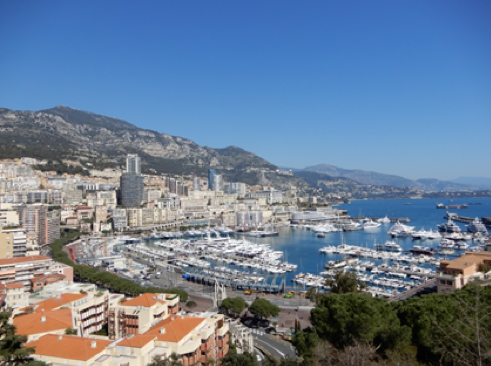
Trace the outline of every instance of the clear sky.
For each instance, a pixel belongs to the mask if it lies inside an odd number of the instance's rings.
[[[326,1],[256,0],[197,1],[189,0],[127,1],[117,0],[24,1],[0,1],[0,107],[24,110],[47,109],[60,104],[123,119],[140,127],[188,138],[199,144],[217,148],[235,145],[255,153],[277,165],[299,168],[326,162],[345,169],[363,169],[415,179],[426,178],[452,179],[461,176],[491,177],[490,155],[491,101],[491,1],[423,0]]]

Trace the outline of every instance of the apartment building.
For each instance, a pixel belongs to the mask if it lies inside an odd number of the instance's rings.
[[[479,271],[479,266],[484,265],[491,266],[491,252],[467,252],[464,256],[451,260],[441,260],[437,278],[437,293],[449,293],[461,288],[471,281],[478,279],[484,280],[491,279],[491,272],[485,273]]]
[[[23,209],[22,214],[22,224],[27,234],[32,233],[36,235],[36,244],[41,245],[48,244],[60,238],[60,212],[56,210],[49,211],[47,206],[37,205],[29,206]]]
[[[0,283],[0,297],[4,302],[3,308],[5,309],[9,308],[14,310],[19,309],[28,305],[29,295],[24,286],[19,284],[12,283],[5,285]]]
[[[81,294],[62,294],[59,299],[49,299],[39,304],[32,314],[22,316],[15,320],[23,332],[30,332],[28,347],[35,347],[34,358],[49,363],[54,366],[69,365],[84,366],[88,365],[107,366],[146,366],[156,355],[164,359],[173,353],[177,354],[184,366],[207,365],[214,361],[218,361],[228,353],[228,335],[229,327],[222,314],[206,313],[196,316],[177,315],[179,299],[177,295],[161,294],[145,294],[116,304],[110,300],[108,318],[110,335],[109,339],[87,335],[86,337],[62,335],[60,329],[70,325],[69,311],[72,315],[72,325],[76,328],[78,321],[76,308],[88,302],[82,302],[86,297]],[[53,335],[43,331],[48,328],[52,329]],[[27,319],[31,320],[31,326],[28,325]],[[62,299],[67,295],[73,298]]]
[[[0,210],[0,227],[7,226],[18,226],[19,224],[19,215],[17,211],[13,210]]]
[[[27,236],[25,230],[21,228],[12,228],[8,229],[4,228],[0,228],[0,259],[4,259],[18,257],[25,257],[27,250]]]
[[[108,325],[110,337],[114,339],[127,336],[129,334],[140,334],[144,333],[157,323],[161,321],[170,315],[175,314],[179,311],[179,296],[170,294],[156,294],[146,293],[134,298],[123,302],[111,308],[109,312]]]
[[[29,292],[32,288],[31,279],[47,274],[56,273],[64,275],[67,281],[73,281],[73,268],[69,266],[59,263],[48,257],[37,255],[39,256],[13,258],[5,259],[0,259],[0,282],[7,284],[15,283],[24,285]]]

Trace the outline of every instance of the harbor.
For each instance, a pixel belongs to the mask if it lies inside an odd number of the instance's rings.
[[[367,290],[375,296],[392,297],[436,278],[440,260],[456,258],[468,251],[482,250],[490,234],[479,232],[468,232],[466,222],[456,220],[456,216],[446,217],[427,200],[414,200],[413,204],[409,205],[395,201],[367,201],[353,202],[347,206],[362,205],[366,215],[338,217],[334,220],[313,224],[278,225],[274,227],[275,236],[248,235],[229,228],[196,228],[181,232],[177,231],[145,233],[138,237],[123,237],[91,239],[78,247],[83,249],[73,253],[79,262],[91,265],[104,263],[111,269],[111,263],[118,263],[129,259],[127,277],[145,285],[146,276],[140,273],[153,266],[163,276],[179,277],[181,285],[185,287],[186,283],[204,286],[222,286],[238,293],[262,293],[267,294],[304,293],[313,288],[321,292],[330,291],[325,278],[332,278],[337,271],[352,271],[367,286]],[[489,213],[489,200],[484,200],[482,205],[470,206],[467,212],[482,217]],[[368,212],[371,206],[388,205],[372,213]],[[455,227],[455,232],[441,231],[441,227]]]

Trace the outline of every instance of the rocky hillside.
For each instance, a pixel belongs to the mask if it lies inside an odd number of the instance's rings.
[[[332,177],[347,178],[364,185],[388,186],[397,187],[407,187],[427,191],[449,191],[472,190],[478,189],[478,187],[465,184],[460,184],[455,182],[441,181],[437,179],[419,179],[415,181],[400,176],[384,174],[372,171],[356,170],[350,170],[339,168],[335,166],[327,164],[318,164],[318,165],[306,167],[304,171],[316,172],[317,173],[326,174]]]
[[[188,139],[139,128],[132,124],[116,118],[104,116],[63,106],[39,111],[19,111],[0,108],[0,157],[7,158],[26,156],[60,162],[62,158],[80,161],[85,169],[101,168],[123,164],[126,153],[138,153],[142,159],[142,169],[147,172],[156,173],[187,174],[192,173],[203,176],[210,167],[216,169],[231,180],[238,176],[247,176],[250,184],[258,184],[261,179],[266,183],[286,185],[301,183],[298,178],[275,177],[276,166],[254,154],[234,146],[221,149],[203,147]],[[266,171],[269,178],[265,180],[264,174],[258,174],[257,171]]]

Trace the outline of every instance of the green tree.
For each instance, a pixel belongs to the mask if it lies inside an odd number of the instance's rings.
[[[246,352],[242,354],[238,354],[238,353],[233,351],[229,351],[229,353],[222,359],[220,364],[223,366],[258,366],[257,357],[253,354]]]
[[[15,333],[15,326],[9,324],[10,312],[0,312],[0,365],[18,366],[22,365],[39,366],[47,366],[47,364],[43,362],[34,360],[31,356],[35,349],[31,347],[24,347],[27,337],[19,335]]]
[[[148,366],[183,366],[182,362],[180,361],[180,357],[174,351],[169,357],[164,359],[159,355],[154,355],[151,362],[146,365]]]
[[[265,299],[258,299],[253,302],[249,308],[249,312],[253,313],[252,314],[260,316],[262,318],[266,318],[278,316],[280,311],[279,307],[269,301]]]
[[[366,285],[358,279],[356,273],[350,272],[337,271],[333,279],[326,279],[326,285],[331,287],[330,293],[342,294],[352,292],[359,292],[365,288],[366,288]]]
[[[226,311],[229,316],[232,312],[232,316],[236,317],[241,314],[243,310],[247,307],[247,304],[243,298],[239,297],[234,297],[236,298],[227,298],[222,301],[221,306],[220,306],[222,310]]]
[[[310,360],[312,355],[312,349],[316,346],[319,341],[319,338],[315,331],[312,327],[310,327],[295,333],[292,339],[292,344],[295,346],[297,353],[305,359]]]
[[[311,311],[311,320],[319,337],[330,342],[335,348],[342,349],[357,342],[368,342],[373,344],[380,352],[410,345],[411,330],[407,326],[402,326],[392,305],[385,300],[373,297],[367,294],[348,293],[343,295],[331,294],[325,295],[320,301],[318,306]]]
[[[418,347],[418,357],[422,362],[437,363],[448,365],[491,365],[491,287],[487,286],[483,287],[478,285],[469,285],[462,289],[448,295],[435,294],[407,300],[397,305],[396,309],[401,322],[408,325],[412,330],[413,343]]]
[[[71,328],[73,327],[69,327],[65,329],[65,334],[68,335],[77,335],[77,329]]]

